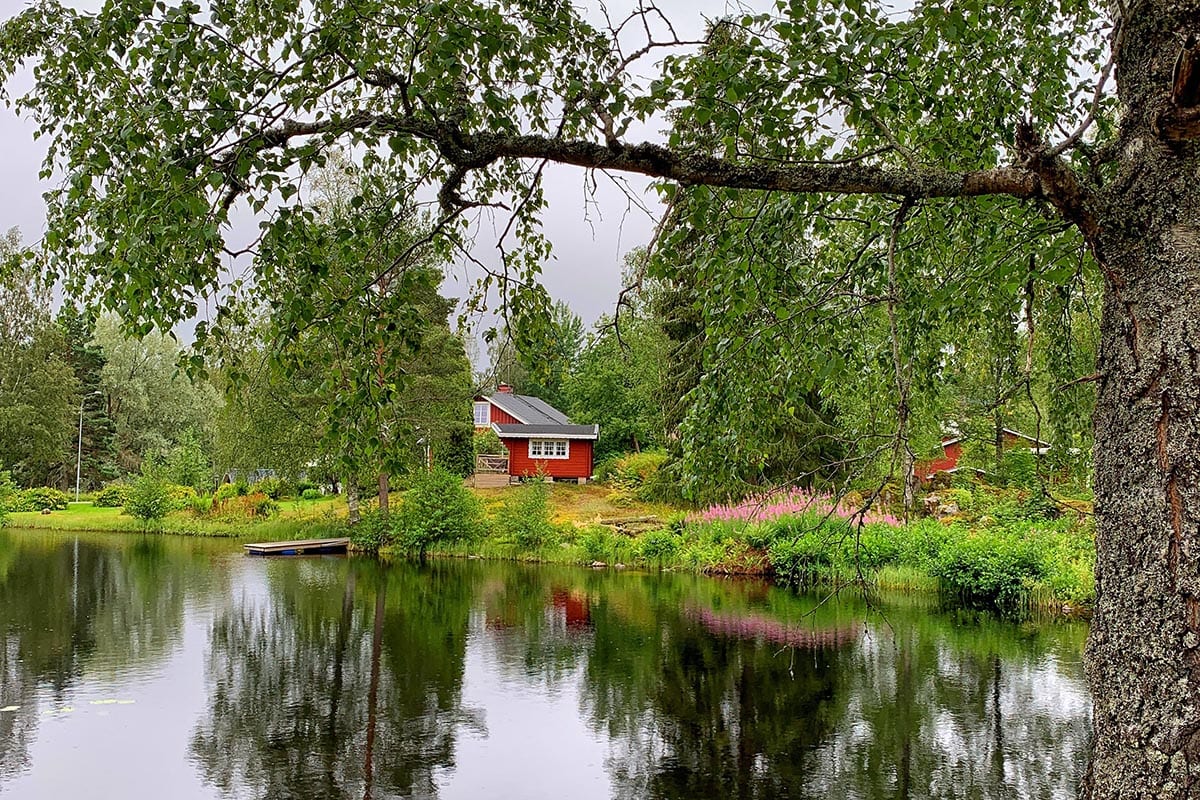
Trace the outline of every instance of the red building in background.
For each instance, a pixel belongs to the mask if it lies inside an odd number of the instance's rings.
[[[940,472],[956,472],[963,453],[964,436],[944,437],[942,441],[942,456],[918,462],[914,467],[919,479],[927,480]],[[1045,453],[1051,444],[1015,430],[1002,428],[1003,446],[1006,449],[1017,446],[1026,446],[1037,455]]]
[[[563,413],[537,397],[515,394],[509,386],[501,384],[493,395],[475,397],[474,422],[476,430],[492,429],[498,436],[508,452],[507,472],[510,477],[528,477],[540,475],[560,480],[584,480],[592,478],[594,445],[599,433],[598,425],[576,425]]]

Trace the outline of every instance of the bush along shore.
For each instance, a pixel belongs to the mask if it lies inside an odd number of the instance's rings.
[[[1033,609],[1085,614],[1094,597],[1094,535],[1089,515],[1072,511],[1050,519],[1050,507],[1017,494],[979,490],[982,514],[956,514],[952,519],[921,519],[907,523],[886,513],[859,513],[856,504],[799,491],[753,497],[735,505],[715,506],[700,512],[637,516],[645,507],[610,497],[611,504],[629,511],[623,518],[584,520],[559,513],[583,488],[530,481],[482,499],[454,476],[437,471],[417,477],[389,518],[371,510],[347,532],[357,550],[405,556],[453,556],[767,576],[803,589],[856,584],[883,589],[940,591],[965,603],[991,605],[1010,611]],[[976,499],[969,490],[955,490],[963,507]]]

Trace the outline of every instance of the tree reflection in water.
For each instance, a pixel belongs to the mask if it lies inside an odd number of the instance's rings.
[[[222,578],[208,569],[202,551],[175,549],[162,538],[142,536],[68,536],[32,531],[15,533],[0,531],[0,709],[16,707],[16,711],[0,712],[0,786],[29,767],[29,748],[36,737],[40,717],[63,705],[86,673],[118,680],[155,669],[167,659],[180,639],[187,599],[212,592]]]
[[[283,562],[269,565],[267,597],[242,596],[216,618],[211,630],[211,712],[195,730],[192,749],[208,780],[227,793],[265,798],[315,797],[356,798],[379,796],[435,797],[437,772],[454,768],[454,730],[463,725],[479,727],[475,717],[461,709],[461,688],[472,587],[436,565],[426,570],[403,564],[389,569],[365,560],[319,560],[307,565]]]

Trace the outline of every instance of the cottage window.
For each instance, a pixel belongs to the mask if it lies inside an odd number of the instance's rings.
[[[490,403],[486,402],[475,402],[473,410],[475,427],[487,427],[490,423],[490,415],[489,413]]]
[[[530,439],[529,444],[529,454],[530,458],[551,459],[567,459],[569,455],[569,441],[564,439],[553,440],[549,439]]]

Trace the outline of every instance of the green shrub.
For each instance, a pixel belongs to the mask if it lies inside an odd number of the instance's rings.
[[[616,551],[617,537],[610,529],[599,525],[593,525],[587,527],[578,538],[577,542],[587,562],[607,562]]]
[[[142,471],[165,481],[178,485],[188,486],[198,490],[210,488],[212,484],[212,467],[203,443],[194,431],[188,430],[183,433],[178,442],[169,452],[157,454],[153,460],[158,463]]]
[[[214,509],[213,501],[210,496],[202,495],[198,494],[187,499],[184,509],[187,510],[196,517],[206,517],[210,515]]]
[[[96,493],[93,503],[94,507],[123,507],[126,503],[131,490],[130,484],[119,482],[109,484]]]
[[[198,493],[192,486],[167,483],[164,484],[170,503],[170,510],[182,510],[190,507],[195,499],[199,497]]]
[[[271,499],[276,501],[289,496],[294,496],[295,492],[295,487],[287,481],[282,479],[272,477],[268,477],[261,480],[249,487],[249,492],[245,492],[240,494],[247,494],[260,493],[265,495]]]
[[[21,512],[39,512],[47,510],[66,510],[69,502],[69,496],[61,490],[45,487],[37,487],[16,492],[12,498],[9,510]]]
[[[474,432],[473,438],[474,454],[479,455],[483,454],[490,455],[504,455],[508,452],[497,434],[492,429],[488,428]]]
[[[1019,511],[1021,518],[1032,521],[1053,520],[1061,516],[1061,510],[1059,506],[1047,493],[1040,491],[1034,491],[1025,501],[1020,504]]]
[[[807,586],[830,577],[832,573],[832,561],[829,549],[816,533],[809,533],[798,538],[777,540],[771,547],[768,553],[769,562],[775,575],[786,583],[798,586]]]
[[[668,457],[666,453],[661,451],[645,451],[638,453],[630,453],[605,460],[596,470],[597,479],[609,484],[619,491],[631,494],[645,500],[644,494],[655,488],[655,478]]]
[[[970,489],[966,488],[948,488],[939,490],[937,494],[939,495],[943,504],[948,504],[952,503],[957,506],[960,511],[965,512],[969,512],[975,510],[975,499]]]
[[[782,517],[772,522],[776,529],[767,555],[773,572],[785,582],[799,586],[805,586],[831,578],[834,572],[835,556],[838,550],[853,544],[853,527],[844,520],[834,517],[827,518],[816,514],[805,514],[792,517]]]
[[[240,489],[245,484],[226,483],[220,485],[214,494],[213,498],[214,504],[219,504],[229,500],[247,494]]]
[[[897,561],[925,571],[932,569],[933,563],[949,538],[954,535],[965,535],[965,528],[959,525],[950,525],[931,519],[921,519],[914,521],[898,532],[897,539],[900,551]]]
[[[1078,604],[1093,602],[1095,596],[1095,535],[1091,523],[1065,519],[1055,521],[1010,526],[1010,532],[1027,538],[1035,548],[1040,561],[1041,584],[1050,591],[1054,601]]]
[[[1033,583],[1044,576],[1041,558],[1033,541],[1002,529],[986,529],[966,535],[949,538],[933,562],[932,574],[941,582],[944,589],[955,594],[969,602],[988,603],[1003,608],[1014,608],[1022,602]]]
[[[902,540],[905,530],[882,524],[865,525],[856,535],[853,531],[843,545],[843,561],[849,568],[860,567],[864,570],[875,570],[883,566],[894,564],[900,562],[904,547]]]
[[[655,563],[661,568],[664,561],[673,557],[680,549],[681,545],[680,538],[667,529],[647,531],[638,538],[636,546],[636,553],[641,560],[647,563]]]
[[[312,490],[320,494],[320,486],[317,484],[307,480],[303,480],[295,482],[295,490],[298,496],[303,497],[305,492]]]
[[[301,493],[301,498],[305,500],[316,500],[322,497],[320,491],[315,488],[306,488]]]
[[[495,523],[501,535],[510,538],[518,546],[524,549],[536,549],[544,546],[556,538],[556,532],[550,518],[549,486],[546,481],[536,478],[508,491],[505,495],[503,504],[497,513]]]
[[[399,545],[423,558],[431,545],[442,542],[473,539],[480,534],[482,513],[478,500],[464,485],[462,479],[439,467],[419,475],[405,495],[395,522],[396,541]]]
[[[126,513],[141,521],[145,527],[163,519],[172,509],[171,487],[159,480],[145,474],[135,482],[130,491],[124,508]]]
[[[449,433],[440,452],[440,462],[451,473],[464,478],[474,474],[475,458],[474,430],[468,425],[464,424],[455,426]]]
[[[998,475],[1004,485],[1028,489],[1033,489],[1038,485],[1037,474],[1037,457],[1032,451],[1025,447],[1014,447],[1004,450],[999,466]]]
[[[262,493],[257,492],[244,496],[232,496],[218,501],[219,494],[215,495],[211,504],[213,515],[229,519],[244,519],[269,518],[279,512],[280,504]]]
[[[774,543],[780,530],[779,526],[772,523],[754,523],[746,525],[743,535],[748,545],[756,550],[767,551]]]
[[[688,504],[688,500],[683,496],[682,483],[676,473],[677,469],[664,462],[650,474],[646,475],[636,492],[637,498],[645,502],[652,502],[669,504],[679,506]]]
[[[392,520],[377,509],[371,509],[362,513],[358,522],[352,525],[347,524],[345,528],[346,533],[355,549],[370,553],[377,553],[384,546],[391,544],[393,539]]]
[[[263,493],[252,493],[240,499],[248,511],[250,516],[261,518],[268,518],[278,513],[280,508],[278,502]]]
[[[8,514],[10,505],[16,497],[16,487],[12,480],[9,472],[5,471],[0,471],[0,528],[4,527],[8,520]]]

